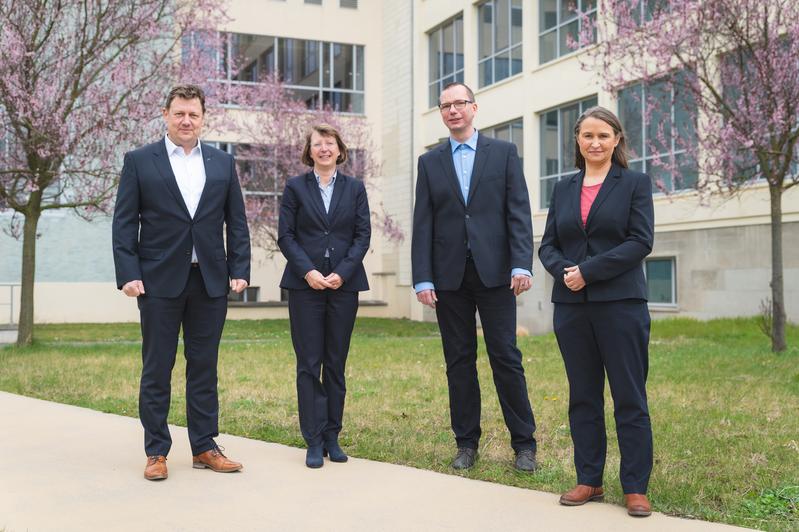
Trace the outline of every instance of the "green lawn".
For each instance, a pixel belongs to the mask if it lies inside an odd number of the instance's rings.
[[[682,319],[654,322],[650,360],[649,399],[655,439],[655,465],[649,493],[656,511],[771,530],[795,530],[799,524],[799,354],[799,326],[788,327],[789,352],[773,355],[753,319],[700,322]],[[342,444],[351,455],[454,474],[448,466],[455,448],[449,426],[446,379],[436,325],[398,320],[361,319],[357,323],[347,368],[348,395]],[[35,346],[21,350],[10,346],[0,350],[0,390],[136,417],[140,365],[138,324],[38,326]],[[221,431],[301,447],[296,408],[293,353],[286,320],[232,321],[227,324],[220,357]],[[478,465],[463,476],[528,488],[559,492],[573,486],[574,480],[567,415],[567,382],[553,335],[520,338],[531,401],[536,415],[540,470],[532,476],[516,472],[485,355],[481,353],[479,365],[483,390],[483,434]],[[610,502],[621,503],[622,495],[618,482],[618,458],[612,414],[608,405],[609,451],[605,484]],[[170,422],[185,425],[182,356],[176,365]]]

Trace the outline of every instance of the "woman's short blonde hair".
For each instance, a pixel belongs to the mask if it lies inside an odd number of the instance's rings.
[[[312,134],[315,132],[322,136],[334,137],[340,153],[336,160],[336,164],[342,164],[346,162],[348,158],[348,150],[339,133],[334,127],[328,124],[318,124],[311,127],[306,136],[305,143],[301,157],[301,162],[310,167],[314,167],[314,162],[310,155]]]

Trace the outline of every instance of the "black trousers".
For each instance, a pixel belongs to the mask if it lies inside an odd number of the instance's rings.
[[[168,454],[172,442],[167,423],[171,394],[171,374],[175,363],[179,331],[182,324],[186,365],[186,405],[188,432],[193,455],[197,455],[214,447],[213,437],[218,435],[217,365],[219,344],[227,311],[227,300],[225,296],[211,298],[207,294],[200,270],[192,267],[185,289],[178,298],[161,298],[145,295],[138,298],[141,319],[143,368],[140,383],[139,406],[140,419],[145,431],[145,451],[148,456]]]
[[[453,291],[437,291],[436,315],[441,334],[447,370],[451,421],[458,447],[478,448],[481,432],[480,423],[481,399],[476,362],[477,358],[476,310],[480,315],[490,364],[505,423],[509,430],[513,450],[536,449],[534,416],[529,401],[521,354],[516,345],[516,298],[508,286],[487,288],[481,281],[472,260],[468,260],[461,288]]]
[[[650,318],[646,302],[641,300],[623,300],[610,302],[591,302],[575,304],[556,303],[554,311],[554,329],[564,362],[570,387],[569,416],[578,484],[602,486],[607,444],[604,411],[604,389],[606,372],[614,405],[614,414],[621,458],[620,479],[624,493],[646,493],[653,462],[652,434],[645,387],[648,371],[648,347],[650,328]]]
[[[338,290],[307,290],[289,290],[289,311],[292,339],[297,361],[297,392],[300,428],[307,445],[318,445],[326,441],[336,441],[341,430],[346,391],[345,366],[358,307],[358,292]]]

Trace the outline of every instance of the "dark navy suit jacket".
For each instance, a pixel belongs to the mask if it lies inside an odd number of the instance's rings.
[[[494,287],[510,284],[512,268],[520,268],[531,271],[533,254],[532,224],[528,191],[515,144],[491,138],[481,134],[478,139],[468,198],[465,203],[455,172],[449,140],[419,157],[413,225],[412,248],[413,284],[431,280],[437,290],[457,290],[461,285],[465,269],[467,253],[470,249],[477,272],[484,285]]]
[[[131,280],[142,280],[147,296],[172,298],[181,295],[189,276],[193,245],[196,251],[207,293],[211,297],[224,296],[229,290],[229,279],[250,280],[250,241],[243,198],[232,155],[205,144],[201,146],[206,176],[206,182],[194,219],[190,216],[171,168],[164,139],[125,154],[113,219],[113,249],[118,289]],[[222,229],[226,229],[227,251]]]
[[[311,289],[303,277],[311,270],[322,270],[325,259],[325,251],[329,250],[329,257],[333,272],[338,274],[344,282],[338,290],[351,291],[364,291],[370,289],[362,261],[369,247],[371,233],[370,214],[365,187],[361,181],[338,172],[329,209],[326,213],[316,177],[312,171],[287,180],[281,203],[278,232],[278,245],[288,262],[279,286],[288,289]]]
[[[555,184],[545,229],[539,250],[539,257],[544,267],[555,279],[551,301],[558,303],[574,303],[588,301],[612,301],[626,299],[647,299],[647,288],[641,261],[652,251],[654,232],[654,215],[651,179],[645,174],[622,168],[614,163],[589,212],[585,229],[581,220],[580,201],[584,170]],[[572,292],[563,281],[564,267],[578,265],[587,286],[582,291]]]

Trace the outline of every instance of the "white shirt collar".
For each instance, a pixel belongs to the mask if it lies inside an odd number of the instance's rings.
[[[178,154],[183,155],[184,153],[183,148],[171,141],[167,134],[165,134],[165,142],[168,155],[173,155],[176,150],[180,150]],[[196,150],[201,155],[201,143],[198,138],[196,146],[192,150],[189,155],[193,154]]]

